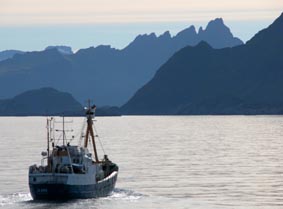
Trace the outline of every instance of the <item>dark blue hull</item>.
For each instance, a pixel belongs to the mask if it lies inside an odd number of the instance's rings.
[[[79,185],[57,184],[35,184],[29,183],[30,191],[32,196],[34,200],[50,200],[73,199],[82,199],[89,198],[104,197],[110,194],[113,190],[114,189],[117,178],[117,173],[110,178],[107,178],[107,180],[102,181],[95,184],[87,185]]]

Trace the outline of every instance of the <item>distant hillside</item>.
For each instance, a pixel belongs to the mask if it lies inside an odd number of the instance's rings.
[[[54,49],[54,48],[58,50],[58,52],[60,52],[62,54],[69,55],[73,54],[72,48],[68,46],[49,46],[45,48],[45,50]]]
[[[0,62],[7,59],[15,57],[13,56],[17,54],[22,54],[26,53],[26,52],[18,50],[3,50],[5,51],[0,51]],[[73,54],[72,48],[67,46],[49,46],[45,48],[45,50],[54,49],[54,48],[58,50],[61,54],[69,55]]]
[[[187,47],[179,51],[160,68],[152,80],[139,90],[122,108],[123,114],[283,114],[283,13],[274,23],[254,36],[247,44],[231,48],[218,49],[214,49],[203,41],[194,47]]]
[[[6,51],[1,51],[0,54],[0,61],[1,61],[11,58],[16,54],[24,54],[25,52],[18,50],[4,50]]]
[[[109,105],[112,106],[119,106],[125,103],[136,91],[153,77],[159,67],[164,63],[178,50],[188,45],[196,45],[203,39],[216,48],[229,47],[242,44],[242,41],[234,37],[227,26],[225,26],[222,19],[215,19],[209,23],[205,30],[200,29],[198,34],[193,26],[182,31],[172,38],[169,31],[158,37],[153,33],[149,35],[140,35],[131,43],[125,48],[121,50],[114,49],[109,46],[99,46],[95,48],[91,48],[79,50],[76,54],[61,53],[57,46],[40,52],[29,52],[21,55],[17,54],[12,58],[0,62],[0,89],[5,89],[5,91],[0,91],[0,98],[9,98],[24,91],[49,86],[62,91],[70,92],[78,101],[82,102],[89,98],[93,98],[99,106]]]
[[[80,103],[79,103],[68,93],[60,92],[52,88],[42,88],[40,89],[28,91],[18,95],[11,99],[4,100],[0,100],[0,116],[17,116],[50,115],[79,115],[83,113],[83,108]]]

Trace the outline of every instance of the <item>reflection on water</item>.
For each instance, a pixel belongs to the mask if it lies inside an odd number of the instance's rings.
[[[28,165],[35,163],[40,163],[40,152],[45,149],[45,117],[35,117],[0,118],[1,149],[0,156],[0,206],[7,208],[123,208],[206,208],[283,208],[283,117],[279,116],[197,116],[169,117],[165,116],[155,117],[105,117],[97,119],[96,127],[105,149],[110,158],[120,166],[120,170],[116,189],[111,196],[105,198],[82,200],[76,200],[65,202],[32,202],[28,190],[27,179]],[[80,131],[82,118],[74,118],[73,128]]]

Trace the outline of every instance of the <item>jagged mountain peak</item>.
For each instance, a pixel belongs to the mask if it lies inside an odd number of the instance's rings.
[[[155,33],[151,33],[149,34],[141,34],[136,37],[125,49],[128,50],[126,49],[132,48],[143,45],[150,44],[155,40],[157,39],[157,37]]]
[[[157,38],[156,34],[153,32],[149,34],[142,34],[137,36],[135,40],[139,40],[148,39]]]
[[[223,19],[221,18],[217,18],[209,22],[205,30],[208,32],[216,34],[217,33],[221,33],[220,36],[221,34],[233,37],[232,32],[231,34],[230,28],[225,25]]]
[[[187,45],[194,46],[203,40],[210,44],[212,47],[217,48],[231,47],[243,44],[243,42],[239,39],[234,37],[230,30],[224,23],[223,18],[217,18],[210,21],[204,30],[201,26],[197,33],[195,26],[191,26],[179,32],[174,36],[172,37],[169,31],[164,32],[162,35],[158,36],[154,33],[139,35],[126,47],[128,49],[136,46],[143,45],[151,45],[157,41],[161,40],[162,41],[174,42],[174,44],[181,48],[187,46]]]
[[[176,37],[192,36],[196,35],[196,31],[195,26],[191,26],[183,30],[178,33],[177,33]]]
[[[171,35],[169,31],[166,31],[157,38],[164,38],[168,39],[169,38],[170,40],[171,36]]]
[[[215,19],[210,21],[208,24],[209,25],[214,25],[212,24],[217,25],[224,25],[224,23],[223,18],[215,18]]]
[[[229,33],[227,34],[232,35],[232,33],[231,33],[229,28],[225,25],[223,19],[221,18],[217,18],[209,22],[205,30],[205,31],[210,32],[217,33],[221,32],[222,33]]]
[[[244,43],[239,39],[234,37],[229,28],[225,24],[222,18],[217,18],[215,19],[210,21],[204,30],[202,27],[199,28],[198,35],[200,39],[205,41],[210,44],[213,48],[218,48],[231,47],[239,45],[241,45]]]

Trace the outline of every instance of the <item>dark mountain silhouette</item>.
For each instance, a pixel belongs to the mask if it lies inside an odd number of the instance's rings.
[[[0,89],[5,89],[0,92],[0,98],[8,98],[27,90],[50,86],[59,90],[69,92],[78,100],[82,103],[90,97],[94,99],[97,105],[101,106],[105,105],[118,106],[124,104],[136,91],[153,77],[159,67],[177,51],[182,48],[188,45],[195,45],[203,39],[205,40],[216,48],[228,47],[241,44],[243,43],[233,36],[223,22],[217,19],[210,22],[205,30],[202,30],[201,34],[197,34],[193,26],[179,33],[172,38],[168,31],[158,37],[154,33],[147,35],[140,35],[132,42],[128,46],[121,50],[114,49],[109,46],[99,46],[95,48],[81,49],[77,53],[69,55],[58,51],[58,47],[39,52],[29,52],[21,55],[17,54],[11,59],[0,62]],[[220,36],[223,41],[217,41]]]
[[[21,54],[25,53],[25,52],[18,50],[4,50],[6,51],[1,51],[0,54],[0,61],[1,61],[11,58],[16,54]]]
[[[231,48],[218,49],[214,49],[203,41],[194,47],[187,47],[179,51],[160,68],[153,79],[149,82],[136,93],[133,98],[122,107],[122,111],[126,114],[283,114],[283,14],[271,25],[257,34],[249,41],[244,45]]]
[[[22,116],[43,115],[79,115],[83,113],[83,108],[80,103],[79,103],[73,98],[71,94],[63,92],[60,92],[52,88],[40,88],[42,89],[31,90],[18,95],[11,99],[4,100],[0,100],[0,116]]]

